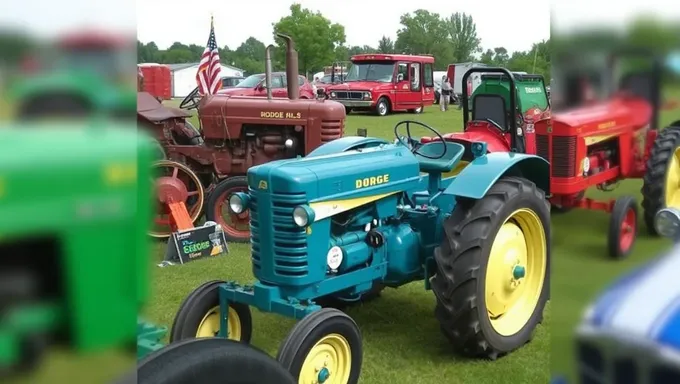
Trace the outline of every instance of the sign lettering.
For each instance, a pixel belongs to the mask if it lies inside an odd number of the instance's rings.
[[[529,94],[543,93],[543,89],[540,87],[525,87],[525,91],[528,95]]]
[[[616,122],[614,121],[610,121],[608,122],[602,123],[598,125],[598,129],[607,129],[616,126]]]
[[[389,182],[389,174],[382,175],[358,179],[355,181],[355,185],[356,189],[364,188],[377,185],[383,184]]]
[[[192,261],[196,259],[219,256],[228,253],[228,247],[225,236],[223,231],[214,224],[207,223],[208,225],[194,228],[181,232],[174,232],[169,239],[165,259],[159,266],[172,265],[177,263],[182,264]]]
[[[262,118],[271,118],[284,119],[282,118],[291,119],[301,119],[302,116],[300,112],[287,112],[277,111],[261,111],[260,116]]]

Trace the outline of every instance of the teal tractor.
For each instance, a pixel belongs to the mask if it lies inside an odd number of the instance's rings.
[[[494,359],[525,345],[541,318],[549,294],[550,240],[550,209],[545,197],[549,187],[548,162],[536,156],[516,153],[488,153],[485,142],[475,142],[470,146],[474,159],[455,177],[441,178],[459,163],[465,151],[463,144],[445,141],[437,130],[419,122],[405,121],[395,125],[396,143],[368,137],[345,137],[323,145],[304,158],[275,161],[248,170],[248,192],[234,193],[228,200],[233,213],[250,212],[252,268],[257,281],[252,285],[240,285],[234,282],[210,281],[195,289],[180,306],[171,331],[171,341],[199,337],[223,337],[248,343],[252,334],[251,307],[299,320],[282,344],[276,357],[300,383],[358,383],[362,361],[362,338],[355,321],[338,309],[318,305],[328,298],[356,302],[371,296],[379,286],[398,287],[420,279],[434,294],[436,305],[435,315],[445,335],[462,355]],[[410,133],[412,125],[420,125],[432,131],[439,140],[422,145]],[[398,134],[405,126],[406,136]]]

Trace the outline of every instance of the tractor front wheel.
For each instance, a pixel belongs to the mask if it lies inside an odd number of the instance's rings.
[[[352,384],[358,383],[363,359],[362,338],[360,330],[354,321],[346,314],[336,309],[324,308],[307,316],[295,325],[279,349],[277,359],[293,376],[300,383],[319,383]]]
[[[232,194],[238,192],[248,192],[248,187],[247,178],[244,176],[230,177],[219,182],[210,193],[207,200],[205,213],[207,221],[213,221],[221,225],[227,240],[234,242],[246,242],[250,241],[250,230],[249,209],[239,214],[232,213],[229,207],[229,199]]]
[[[194,338],[217,337],[220,329],[220,316],[219,287],[225,281],[214,280],[203,284],[190,293],[181,305],[174,319],[170,334],[170,342]],[[240,303],[230,303],[227,318],[227,338],[244,343],[249,343],[252,335],[252,318],[250,309],[247,305]]]
[[[136,380],[130,382],[142,384],[179,384],[194,383],[198,384],[216,382],[227,384],[256,383],[269,383],[292,384],[297,383],[290,374],[277,362],[264,352],[251,346],[219,338],[187,340],[171,344],[148,356],[138,363]]]
[[[437,270],[431,281],[437,303],[435,313],[443,332],[459,353],[469,356],[495,359],[520,347],[529,341],[536,327],[542,320],[543,311],[549,295],[550,209],[543,192],[527,179],[515,177],[502,177],[481,200],[459,200],[450,217],[444,223],[444,234],[441,246],[434,250]]]
[[[680,209],[680,126],[670,126],[660,131],[655,140],[646,165],[646,172],[643,179],[642,193],[643,197],[642,205],[645,224],[650,234],[658,236],[654,223],[654,217],[659,210],[668,207]]]
[[[633,196],[623,196],[616,199],[610,218],[610,224],[608,236],[608,249],[610,257],[616,259],[622,259],[628,256],[632,250],[637,236],[637,204]]]

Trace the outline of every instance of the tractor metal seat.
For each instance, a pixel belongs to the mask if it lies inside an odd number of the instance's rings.
[[[415,153],[421,172],[433,173],[437,172],[442,173],[450,172],[454,166],[462,157],[465,151],[465,147],[461,144],[453,142],[434,141],[426,144],[418,148],[417,152],[434,157],[441,155],[444,149],[443,146],[446,146],[446,152],[444,156],[438,159],[430,159]]]

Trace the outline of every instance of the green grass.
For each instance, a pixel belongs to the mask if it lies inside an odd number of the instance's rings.
[[[548,383],[550,367],[556,372],[570,372],[573,363],[572,330],[577,323],[585,306],[604,286],[621,273],[656,255],[668,242],[662,239],[653,239],[643,234],[639,237],[634,253],[622,263],[609,260],[606,255],[606,238],[609,216],[601,212],[579,210],[562,215],[553,215],[552,300],[546,309],[544,323],[538,327],[532,342],[514,353],[494,362],[463,359],[453,354],[433,315],[435,301],[432,293],[424,290],[422,283],[413,283],[397,289],[389,289],[376,301],[348,309],[347,313],[355,319],[362,330],[364,343],[364,360],[361,384],[384,383],[434,383],[444,381],[448,384],[469,383]],[[232,244],[230,255],[217,259],[201,260],[182,266],[154,269],[154,300],[147,310],[152,321],[169,325],[182,299],[197,285],[211,279],[237,280],[250,283],[253,279],[250,267],[248,245]],[[348,134],[354,134],[357,128],[368,128],[368,135],[393,140],[393,126],[401,120],[410,119],[425,122],[443,133],[461,130],[462,114],[455,109],[441,113],[435,105],[420,115],[397,114],[381,118],[372,116],[351,114],[346,123]],[[276,353],[279,344],[293,325],[292,320],[254,311],[254,331],[253,344],[272,354]],[[607,197],[631,194],[639,198],[640,180],[629,180],[621,183],[619,188]],[[159,244],[156,260],[162,259],[163,246]],[[668,124],[674,116],[666,113],[662,120]],[[593,196],[601,194],[594,190]]]

